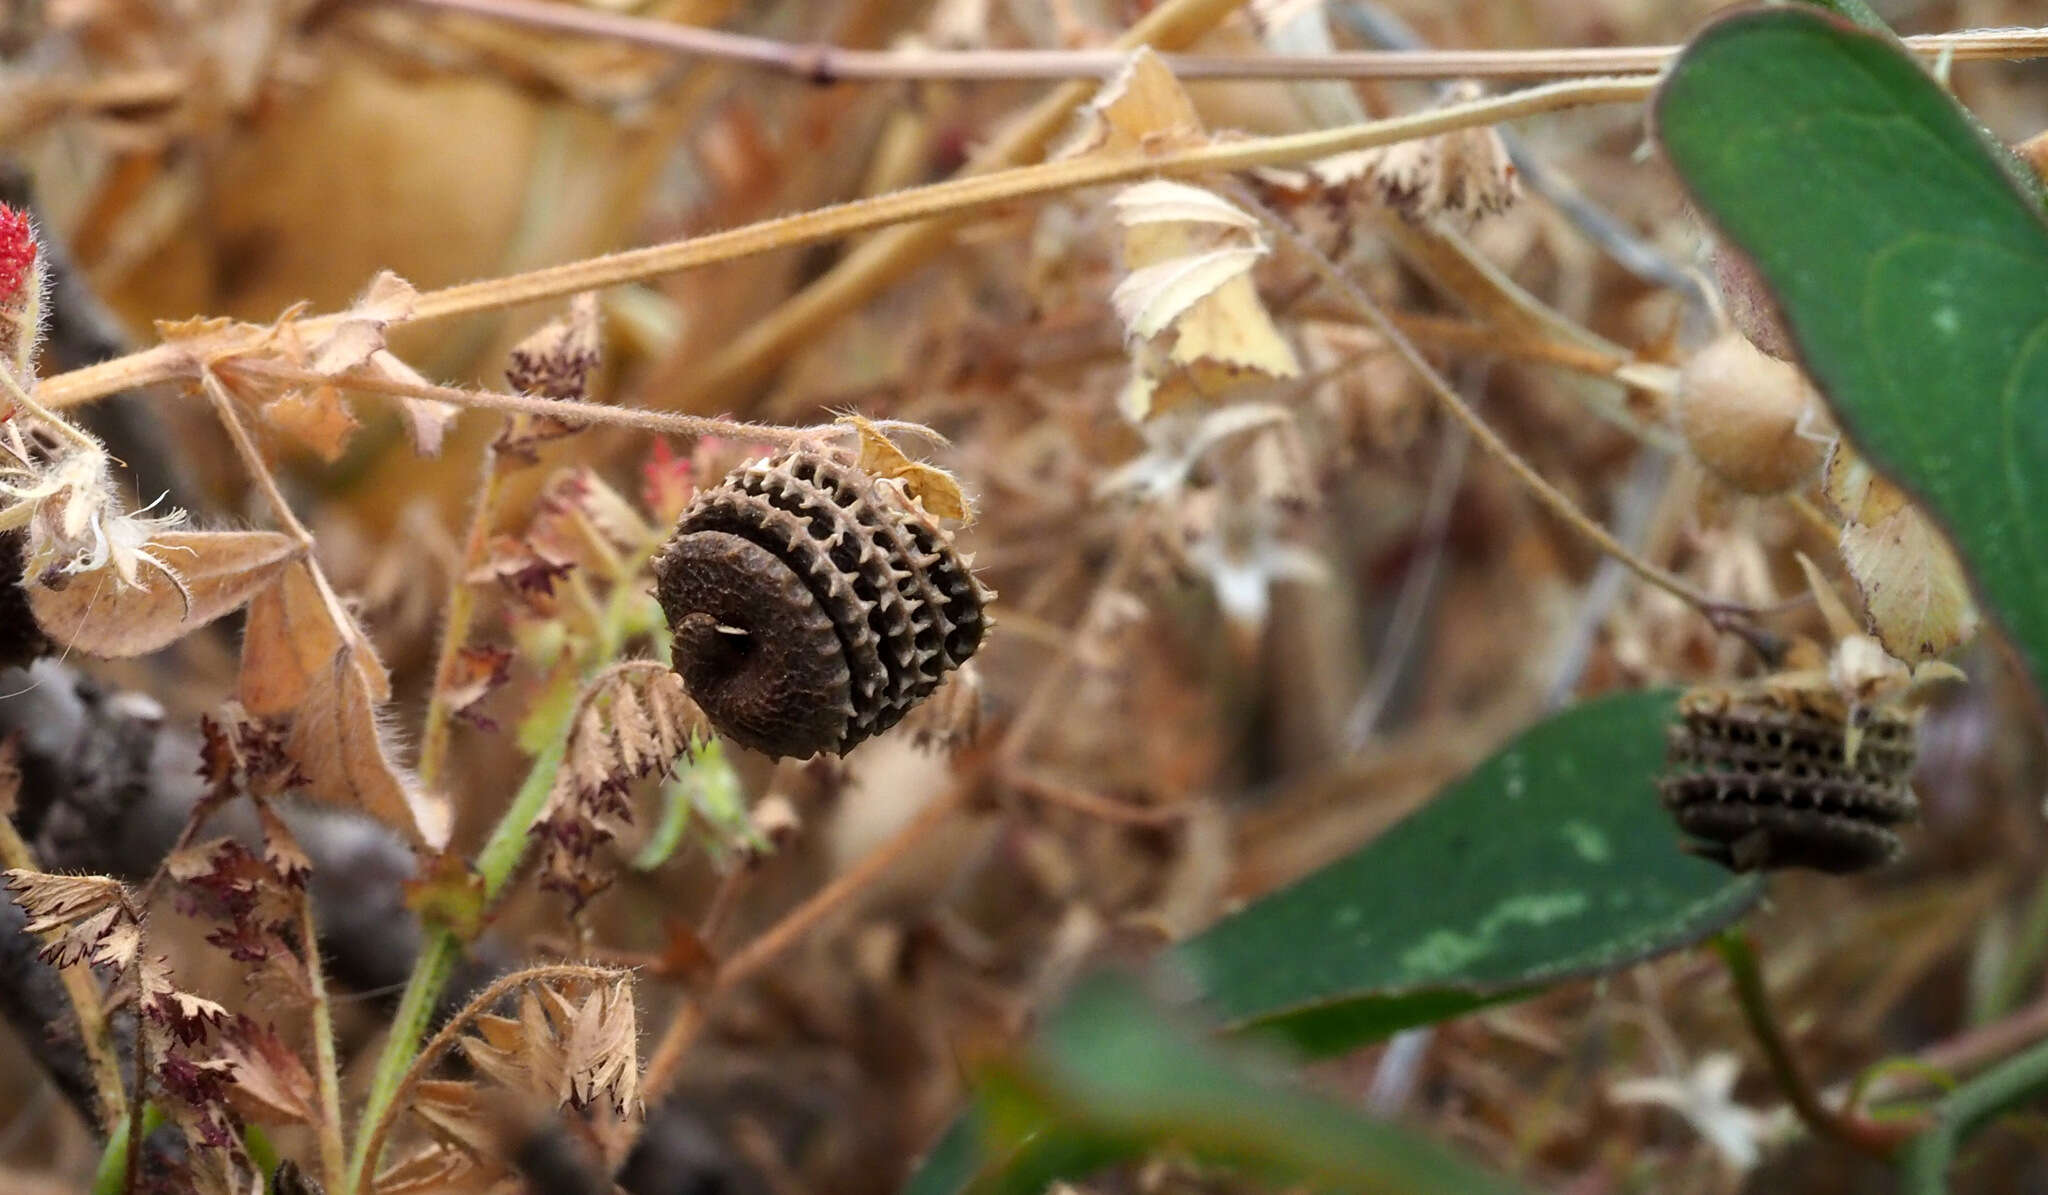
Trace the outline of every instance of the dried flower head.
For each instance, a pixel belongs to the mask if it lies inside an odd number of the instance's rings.
[[[1506,210],[1520,198],[1519,175],[1498,132],[1492,126],[1476,126],[1334,157],[1318,164],[1313,172],[1328,184],[1357,178],[1377,201],[1415,223],[1427,223],[1441,218],[1465,227]],[[1481,97],[1476,84],[1466,83],[1451,89],[1437,106],[1469,102]]]

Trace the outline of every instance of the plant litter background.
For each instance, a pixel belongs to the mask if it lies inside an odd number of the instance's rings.
[[[1239,64],[1380,47],[1492,50],[1678,46],[1714,14],[1708,3],[725,3],[703,0],[557,6],[583,34],[536,26],[518,1],[50,0],[0,13],[0,198],[37,224],[0,217],[0,348],[12,398],[0,484],[24,585],[7,595],[0,707],[13,746],[12,920],[0,952],[0,1184],[9,1190],[248,1189],[709,1192],[1278,1189],[1883,1190],[1894,1154],[1913,1189],[2026,1190],[2048,1179],[2026,1115],[1962,1140],[2039,1085],[2040,1068],[1928,1102],[2048,1038],[2040,728],[2039,431],[2026,409],[2048,252],[2031,168],[2003,153],[2048,123],[2040,66],[1955,54],[1938,67],[1981,131],[1889,43],[1830,23],[1716,28],[1650,109],[1661,54],[1432,62],[1424,78],[1200,78],[1138,44]],[[797,446],[855,460],[952,533],[996,598],[981,652],[904,724],[840,758],[774,762],[719,742],[677,680],[649,566],[691,498],[752,457]],[[1761,674],[1757,649],[1807,639],[1886,682],[1945,659],[1968,678],[1933,689],[1903,859],[1867,876],[1737,875],[1685,854],[1656,789],[1677,689]],[[1822,390],[1783,444],[1688,422],[1680,393],[1804,382],[1725,336],[1730,322],[1771,352],[1770,293]],[[1746,1024],[1763,1004],[1829,1108],[1856,1090],[1907,1127],[1816,1120]],[[1993,0],[1886,7],[1907,35],[2025,24],[2029,6]],[[706,57],[643,44],[648,27],[718,28],[762,39]],[[1074,50],[1050,80],[948,51]]]

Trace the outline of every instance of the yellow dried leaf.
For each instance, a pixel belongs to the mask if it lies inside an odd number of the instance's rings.
[[[1259,298],[1249,270],[1268,250],[1257,234],[1258,220],[1215,194],[1188,184],[1155,180],[1125,188],[1110,201],[1123,232],[1122,255],[1127,274],[1111,298],[1133,341],[1133,371],[1118,404],[1134,422],[1252,376],[1279,378],[1298,376],[1300,365]],[[1161,143],[1200,143],[1207,140],[1184,91],[1156,55],[1140,54],[1098,102],[1106,150],[1128,152]]]
[[[61,589],[31,579],[27,587],[36,621],[55,642],[97,656],[130,657],[155,651],[241,606],[278,576],[300,552],[294,540],[273,532],[164,532],[151,539],[144,548],[178,573],[179,584],[160,573],[142,572],[143,586],[123,583],[113,564],[65,578]]]
[[[1942,655],[1974,638],[1980,622],[1961,563],[1933,523],[1912,505],[1902,505],[1872,526],[1854,522],[1844,527],[1839,542],[1844,564],[1861,593],[1871,629],[1891,654],[1911,664]]]
[[[1127,66],[1104,86],[1089,108],[1097,123],[1097,132],[1086,147],[1109,152],[1157,151],[1174,147],[1207,143],[1208,138],[1193,102],[1161,57],[1150,48],[1141,48],[1134,52]]]
[[[1118,192],[1110,201],[1117,222],[1127,228],[1148,224],[1169,223],[1212,224],[1254,232],[1259,229],[1258,219],[1210,191],[1192,185],[1171,180],[1155,179],[1129,186]]]
[[[899,481],[908,494],[919,501],[927,512],[936,517],[972,521],[972,508],[956,479],[949,473],[932,465],[912,460],[874,424],[859,415],[847,415],[838,421],[854,426],[860,437],[860,466],[874,477]]]
[[[376,714],[370,680],[351,646],[338,650],[325,674],[314,681],[294,716],[284,750],[308,776],[310,794],[320,800],[356,807],[437,851],[445,846],[453,818],[446,802],[422,791],[391,759]]]
[[[1164,332],[1198,303],[1216,294],[1226,283],[1242,279],[1265,252],[1263,246],[1230,246],[1168,259],[1132,270],[1112,292],[1111,302],[1132,337],[1149,338]]]

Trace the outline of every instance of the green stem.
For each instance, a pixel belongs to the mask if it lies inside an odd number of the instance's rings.
[[[1776,1082],[1798,1116],[1814,1134],[1883,1160],[1892,1157],[1899,1143],[1900,1126],[1876,1124],[1853,1116],[1845,1116],[1825,1106],[1799,1065],[1772,1006],[1752,942],[1746,932],[1735,928],[1718,935],[1712,942],[1730,974],[1742,1012],[1763,1053]]]
[[[131,1131],[131,1122],[125,1118],[115,1122],[96,1169],[91,1195],[123,1195],[126,1180],[128,1149]],[[143,1107],[141,1119],[141,1137],[146,1138],[164,1122],[164,1112],[152,1101]]]
[[[1979,1130],[2011,1108],[2048,1092],[2048,1041],[2037,1044],[1958,1087],[1936,1105],[1934,1124],[1907,1143],[1900,1160],[1901,1190],[1912,1195],[1940,1195],[1947,1191],[1947,1174],[1957,1149]]]
[[[303,892],[300,903],[301,932],[311,1005],[310,1012],[320,1110],[318,1133],[322,1181],[327,1190],[339,1192],[345,1173],[346,1149],[339,1094],[339,1066],[335,1041],[331,1006],[326,989],[310,892]],[[274,1165],[263,1170],[267,1182]]]
[[[403,1079],[424,1038],[444,988],[460,956],[463,943],[451,929],[431,929],[396,1011],[359,1117],[359,1139],[350,1163],[347,1193],[362,1194],[378,1160],[367,1155],[374,1127],[387,1116]],[[550,742],[536,758],[530,772],[479,854],[476,867],[482,878],[486,904],[498,896],[527,849],[530,828],[540,815],[563,759],[570,719],[576,705],[564,704],[557,724],[549,729]]]

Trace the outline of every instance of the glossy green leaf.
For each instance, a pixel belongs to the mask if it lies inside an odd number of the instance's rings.
[[[1663,765],[1672,693],[1623,694],[1574,707],[1533,727],[1463,780],[1362,849],[1245,909],[1188,942],[1171,956],[1227,1024],[1275,1031],[1311,1053],[1332,1053],[1410,1027],[1532,992],[1553,981],[1599,973],[1699,940],[1731,922],[1755,902],[1759,883],[1682,853],[1679,834],[1658,801],[1654,780]]]
[[[1889,40],[1805,9],[1781,8],[1740,13],[1707,28],[1679,58],[1657,99],[1655,121],[1666,151],[1702,209],[1751,260],[1776,297],[1800,357],[1858,447],[1881,470],[1916,494],[1943,523],[1973,573],[1983,603],[2001,620],[2026,658],[2037,686],[2048,690],[2048,390],[2048,230],[2031,181],[1926,72]]]
[[[1321,1191],[1479,1195],[1513,1188],[1407,1130],[1363,1117],[1341,1105],[1299,1090],[1272,1058],[1216,1043],[1208,1031],[1148,1000],[1127,980],[1099,977],[1083,985],[1047,1024],[1028,1053],[984,1073],[978,1110],[955,1127],[910,1188],[914,1195],[943,1195],[961,1189],[977,1195],[1039,1195],[1053,1179],[1076,1178],[1117,1160],[1167,1148],[1284,1186],[1303,1184]]]

